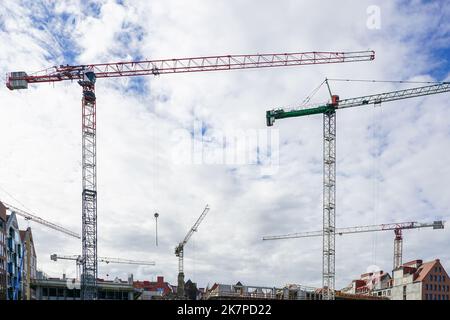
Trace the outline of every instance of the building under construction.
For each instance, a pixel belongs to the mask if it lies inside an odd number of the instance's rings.
[[[293,284],[289,284],[282,287],[273,287],[251,286],[243,285],[240,281],[234,285],[231,285],[215,283],[211,288],[206,290],[203,299],[208,300],[324,300],[323,296],[324,290],[320,288],[309,287]],[[384,300],[388,298],[382,297],[370,295],[363,295],[355,293],[349,293],[338,291],[335,294],[337,300]]]

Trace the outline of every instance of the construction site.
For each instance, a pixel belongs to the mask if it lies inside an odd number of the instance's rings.
[[[450,96],[450,48],[439,28],[426,22],[437,15],[450,28],[450,11],[445,2],[434,5],[423,3],[412,9],[425,31],[416,40],[415,31],[404,25],[412,12],[387,2],[332,5],[325,11],[342,13],[336,21],[335,39],[320,32],[308,34],[291,30],[301,16],[310,30],[317,30],[326,17],[319,18],[321,9],[303,4],[263,4],[259,15],[248,17],[249,7],[219,2],[220,15],[212,4],[185,18],[186,4],[144,4],[138,1],[98,1],[86,5],[76,1],[5,3],[0,5],[0,48],[5,48],[0,64],[5,75],[1,96],[0,184],[0,300],[450,300],[448,217],[450,206],[446,181],[450,178],[450,119],[445,116]],[[265,26],[269,41],[261,41],[261,32],[246,29],[251,25]],[[273,17],[286,22],[278,27],[267,27],[265,22]]]

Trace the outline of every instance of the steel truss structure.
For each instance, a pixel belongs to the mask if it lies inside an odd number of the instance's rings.
[[[334,300],[335,296],[335,216],[336,180],[336,113],[332,110],[325,113],[323,117],[324,123],[323,128],[324,132],[323,147],[324,156],[323,169],[323,253],[323,278],[322,276],[324,290],[323,295],[323,300]]]
[[[192,227],[188,232],[182,242],[179,243],[175,248],[175,254],[178,258],[178,280],[177,295],[180,297],[184,297],[184,248],[187,243],[193,234],[193,233],[197,231],[199,226],[211,208],[207,204],[203,211],[195,223]]]
[[[105,78],[131,76],[158,75],[162,74],[194,72],[230,70],[275,67],[352,62],[373,60],[376,57],[374,51],[358,51],[354,52],[312,52],[290,53],[261,54],[241,55],[230,55],[212,56],[188,58],[166,59],[108,63],[72,66],[57,66],[46,69],[33,74],[27,75],[23,73],[17,74],[8,74],[7,79],[7,87],[14,90],[13,80],[26,80],[27,83],[56,82],[67,80],[78,80],[83,78],[83,72],[86,70],[92,70],[95,74],[97,78]]]
[[[85,73],[85,79],[78,81],[83,90],[82,107],[82,264],[81,287],[81,299],[86,300],[93,300],[97,299],[97,278],[98,274],[97,245],[97,186],[96,145],[96,108],[95,85],[95,75],[92,73]]]
[[[427,222],[423,223],[415,222],[407,222],[386,224],[362,226],[339,228],[335,228],[335,234],[339,235],[361,233],[387,231],[394,231],[395,235],[394,242],[394,248],[393,269],[395,269],[402,265],[402,253],[403,239],[402,232],[403,230],[424,228],[444,229],[444,221],[434,221],[432,222]],[[299,238],[316,237],[324,236],[324,231],[313,231],[311,232],[294,233],[285,235],[269,236],[263,237],[263,240],[278,240]]]
[[[24,218],[27,220],[35,222],[45,226],[54,230],[58,231],[75,238],[79,239],[81,238],[79,234],[56,224],[43,219],[35,215],[23,210],[16,207],[3,202],[2,202],[7,209]]]

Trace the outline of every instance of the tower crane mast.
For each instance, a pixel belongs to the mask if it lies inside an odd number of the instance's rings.
[[[194,232],[196,232],[199,226],[209,211],[210,209],[207,204],[202,213],[197,220],[193,226],[188,232],[185,237],[183,241],[178,244],[175,249],[175,254],[178,258],[178,280],[177,295],[183,298],[184,294],[184,247],[192,236]]]
[[[375,57],[374,51],[356,51],[352,52],[311,52],[235,55],[208,56],[176,59],[167,59],[121,62],[80,65],[65,65],[56,66],[37,72],[29,74],[23,71],[7,73],[6,85],[10,90],[27,89],[29,84],[46,83],[51,83],[76,80],[82,88],[82,238],[83,276],[81,280],[81,299],[86,300],[96,300],[97,256],[97,173],[96,126],[97,122],[95,84],[97,78],[104,78],[138,76],[198,72],[294,66],[365,61],[372,61]]]
[[[450,92],[450,83],[444,82],[438,84],[407,89],[341,100],[338,95],[332,95],[331,102],[324,105],[307,108],[301,108],[289,110],[279,109],[270,110],[266,112],[266,122],[267,126],[273,126],[276,119],[281,119],[319,114],[323,114],[323,260],[322,275],[325,300],[334,300],[335,296],[335,243],[336,175],[336,111],[346,108],[368,105],[372,104],[377,105],[386,102],[399,100],[434,94]]]
[[[394,248],[393,269],[394,269],[402,265],[402,254],[403,240],[402,231],[410,229],[431,228],[435,230],[438,229],[444,229],[444,221],[434,221],[432,222],[408,222],[373,225],[338,228],[335,229],[335,234],[339,235],[371,232],[390,231],[394,231],[395,235],[394,242]],[[262,240],[277,240],[312,237],[323,237],[323,231],[313,231],[311,232],[306,232],[272,236],[264,236]]]

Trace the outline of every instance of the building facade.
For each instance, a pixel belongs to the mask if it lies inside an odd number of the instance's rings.
[[[206,300],[225,300],[229,299],[233,300],[249,299],[249,300],[256,299],[281,300],[322,300],[322,294],[315,288],[292,284],[285,285],[284,287],[279,288],[273,287],[251,286],[244,285],[240,282],[238,282],[234,285],[214,283],[212,287],[207,289],[203,297]]]
[[[165,282],[163,276],[158,276],[156,282],[152,281],[134,281],[133,285],[136,290],[141,292],[140,297],[139,295],[139,300],[144,300],[163,299],[170,296],[174,295],[174,291],[172,286],[167,282]]]
[[[368,273],[361,275],[360,279],[353,280],[351,284],[345,288],[341,290],[341,293],[371,296],[381,298],[386,298],[394,300],[450,300],[450,280],[446,271],[438,258],[434,260],[425,263],[421,260],[415,260],[408,262],[393,270],[392,277],[389,274],[382,271],[373,273]]]
[[[6,207],[0,201],[0,300],[5,300],[7,293],[7,258],[6,243],[7,239],[6,234],[6,228],[7,222]]]
[[[450,280],[446,271],[442,265],[439,259],[435,259],[435,260],[423,263],[423,260],[415,260],[404,264],[393,271],[392,300],[450,300]]]
[[[24,250],[23,262],[22,275],[22,286],[23,294],[21,298],[24,300],[36,300],[35,290],[31,288],[31,280],[36,279],[37,267],[37,257],[33,240],[32,232],[30,227],[28,227],[27,230],[20,230],[20,236]]]
[[[22,259],[23,255],[23,251],[18,224],[16,216],[14,212],[7,216],[6,234],[7,242],[7,300],[18,300],[22,295],[21,273],[23,260]]]
[[[80,300],[80,284],[79,280],[67,278],[64,275],[63,278],[54,278],[40,277],[31,280],[31,288],[35,290],[37,300]],[[135,296],[135,291],[132,281],[123,281],[119,279],[116,279],[112,281],[106,281],[102,279],[97,279],[98,293],[98,300],[133,300]]]
[[[386,298],[390,299],[392,294],[392,279],[389,273],[380,270],[380,271],[365,273],[361,275],[359,279],[353,280],[351,284],[345,288],[340,291],[345,294],[362,295],[369,295],[373,296]]]

